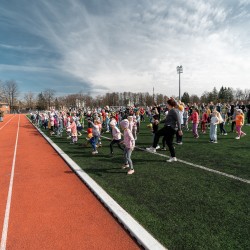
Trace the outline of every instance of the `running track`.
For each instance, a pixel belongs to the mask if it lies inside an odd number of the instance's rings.
[[[127,249],[131,250],[140,248],[130,236],[110,214],[89,190],[70,169],[66,164],[30,123],[24,115],[6,115],[0,125],[0,226],[2,230],[1,239],[1,246],[0,250],[9,249],[19,250],[60,249]]]

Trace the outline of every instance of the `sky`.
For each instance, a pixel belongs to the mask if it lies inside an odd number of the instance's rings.
[[[32,92],[37,94],[46,89],[54,89],[57,96],[77,93],[81,92],[92,96],[103,95],[108,92],[143,92],[163,94],[169,96],[179,96],[179,78],[176,67],[182,65],[184,72],[180,75],[181,89],[181,95],[186,92],[200,96],[206,91],[212,91],[214,86],[219,90],[221,86],[244,90],[250,88],[250,0],[121,0],[39,0],[0,0],[0,81],[16,80],[21,94]]]

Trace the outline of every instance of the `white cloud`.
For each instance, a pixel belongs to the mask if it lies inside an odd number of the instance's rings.
[[[89,2],[85,1],[70,0],[57,2],[51,1],[44,1],[24,7],[23,12],[0,8],[6,16],[11,16],[13,24],[18,21],[19,28],[39,37],[49,46],[48,50],[52,50],[59,56],[48,61],[48,67],[72,76],[80,81],[91,83],[94,91],[128,91],[137,92],[146,91],[151,92],[154,85],[156,92],[178,95],[178,77],[175,66],[182,64],[184,68],[182,76],[182,91],[200,94],[206,90],[211,90],[215,85],[218,89],[222,84],[234,87],[246,88],[250,77],[250,61],[245,59],[250,55],[248,35],[249,12],[243,8],[235,8],[226,1],[207,1],[203,0],[169,1],[162,0],[154,1],[109,1],[104,7],[102,1]],[[241,0],[238,6],[245,6],[250,2]],[[38,44],[31,47],[40,49]],[[26,60],[31,64],[35,61]],[[16,45],[13,49],[19,48]]]

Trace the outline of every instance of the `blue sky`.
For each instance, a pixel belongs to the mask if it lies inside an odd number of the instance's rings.
[[[115,91],[146,92],[152,93],[153,86],[156,93],[178,96],[178,75],[175,67],[183,64],[183,74],[181,74],[181,92],[200,95],[205,91],[211,91],[214,86],[218,89],[222,86],[244,89],[249,89],[250,71],[250,0],[151,0],[55,0],[0,0],[0,81],[17,80],[21,94],[29,92],[39,93],[47,88],[54,89],[57,95],[63,95],[81,92],[86,94],[97,95]]]

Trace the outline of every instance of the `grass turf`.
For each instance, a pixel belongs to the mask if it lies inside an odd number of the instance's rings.
[[[131,176],[127,176],[125,171],[121,169],[123,162],[123,153],[118,147],[114,145],[114,157],[109,157],[109,141],[102,138],[102,148],[98,149],[99,155],[91,156],[91,148],[78,146],[85,141],[85,133],[79,140],[77,145],[70,145],[65,134],[63,138],[52,137],[55,143],[59,146],[87,173],[100,185],[126,210],[163,244],[170,249],[250,249],[250,229],[249,225],[250,213],[249,205],[250,185],[233,179],[193,167],[180,162],[166,163],[166,156],[169,152],[159,151],[163,156],[153,154],[136,149],[132,154],[132,158],[136,173]],[[236,133],[230,133],[226,136],[218,135],[218,144],[209,143],[209,134],[200,134],[199,140],[193,139],[191,131],[185,132],[182,146],[176,146],[177,158],[249,180],[250,176],[250,151],[250,127],[244,125],[243,129],[248,135],[239,140],[235,140]],[[152,144],[152,136],[145,123],[142,123],[140,133],[136,145],[144,148]],[[110,137],[110,133],[103,135]]]

